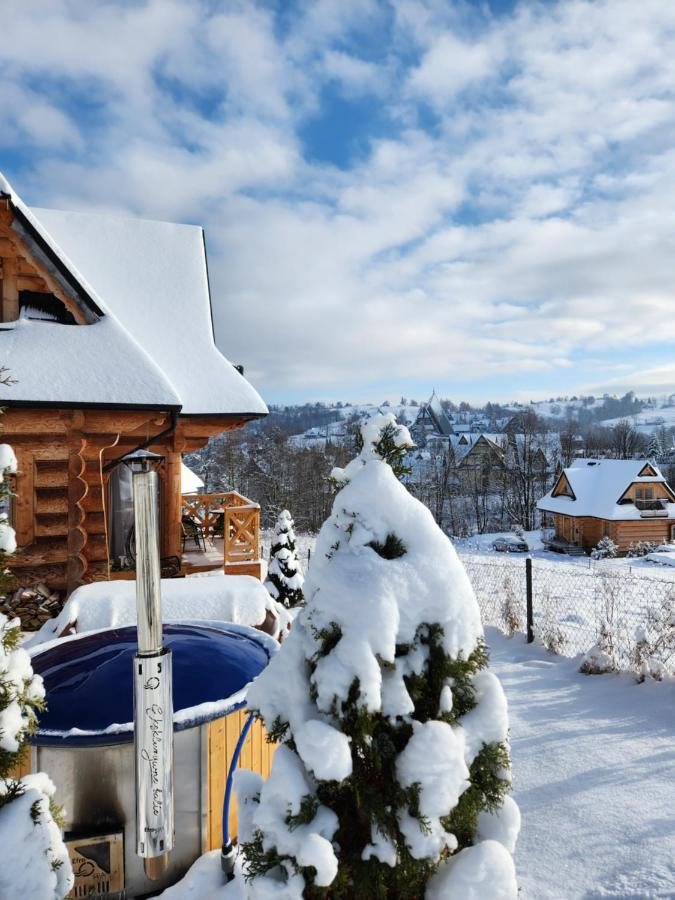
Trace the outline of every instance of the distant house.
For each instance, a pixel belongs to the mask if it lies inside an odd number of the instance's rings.
[[[482,482],[496,485],[496,481],[503,471],[505,459],[505,443],[503,435],[472,434],[468,435],[462,434],[456,442],[455,450],[456,458],[456,471],[459,484],[465,487],[473,486],[478,478]]]
[[[428,402],[421,406],[414,422],[411,427],[411,435],[418,446],[424,447],[429,439],[433,437],[447,438],[455,432],[451,419],[443,408],[440,400],[434,391]]]
[[[675,495],[657,466],[646,460],[578,459],[561,473],[552,489],[538,503],[538,509],[552,516],[555,533],[553,540],[563,548],[569,546],[591,550],[603,536],[608,536],[617,544],[620,552],[626,552],[632,543],[643,541],[661,542],[675,539]]]
[[[116,462],[127,453],[145,448],[161,456],[160,483],[161,556],[181,561],[184,543],[181,454],[201,448],[212,435],[238,428],[268,412],[256,391],[215,345],[203,230],[199,227],[83,213],[28,208],[0,175],[0,360],[16,383],[0,386],[2,440],[14,446],[19,465],[11,512],[19,548],[10,565],[20,585],[45,582],[53,589],[69,592],[84,582],[108,579],[125,558],[133,519],[129,470]]]

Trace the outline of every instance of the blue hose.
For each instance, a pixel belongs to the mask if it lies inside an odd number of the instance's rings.
[[[223,842],[221,852],[221,867],[228,880],[233,879],[234,864],[236,856],[229,832],[229,812],[232,788],[233,776],[239,762],[240,756],[255,715],[251,713],[242,729],[231,760],[228,772],[224,797],[222,815],[222,828]]]

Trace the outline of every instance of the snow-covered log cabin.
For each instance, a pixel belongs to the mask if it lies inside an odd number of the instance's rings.
[[[657,466],[647,460],[584,459],[576,460],[561,473],[552,489],[538,503],[538,509],[552,516],[555,533],[550,543],[559,549],[580,548],[587,551],[595,547],[601,538],[607,536],[616,544],[620,553],[625,553],[633,543],[644,541],[659,543],[675,539],[675,495]]]
[[[204,236],[200,227],[95,214],[28,208],[0,175],[0,364],[14,382],[0,387],[2,441],[12,445],[19,460],[11,514],[19,548],[10,565],[21,586],[45,581],[51,588],[69,593],[81,583],[116,577],[115,569],[124,564],[130,518],[129,470],[114,462],[139,447],[160,455],[161,555],[177,562],[178,573],[184,572],[184,504],[181,494],[181,454],[202,447],[211,435],[238,428],[268,412],[263,401],[239,370],[218,351],[214,338]],[[226,518],[229,506],[244,507],[238,523],[249,546],[230,571],[256,573],[259,509],[235,494],[218,496],[216,509]]]

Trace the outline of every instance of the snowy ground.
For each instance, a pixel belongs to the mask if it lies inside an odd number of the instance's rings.
[[[573,557],[547,550],[541,540],[541,531],[537,529],[523,534],[530,549],[530,554],[534,559],[561,566],[609,571],[617,570],[632,574],[637,573],[675,581],[675,571],[665,564],[657,565],[642,558],[621,557],[616,559],[594,560],[586,556]],[[523,554],[498,552],[493,549],[492,544],[495,539],[509,533],[504,532],[473,535],[468,538],[454,538],[453,543],[458,553],[463,556],[478,557],[488,557],[492,559],[503,559],[506,564],[522,564]]]
[[[521,636],[508,639],[495,629],[487,629],[494,670],[501,679],[509,701],[515,796],[524,819],[516,857],[521,896],[533,900],[569,900],[607,898],[675,898],[675,683],[637,683],[628,675],[583,676],[577,672],[579,661],[555,657],[535,645],[527,646]]]

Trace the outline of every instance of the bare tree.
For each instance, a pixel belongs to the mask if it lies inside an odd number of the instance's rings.
[[[636,457],[640,453],[643,448],[643,441],[642,437],[629,419],[622,419],[611,428],[612,434],[612,451],[615,458],[620,459],[631,459]]]

